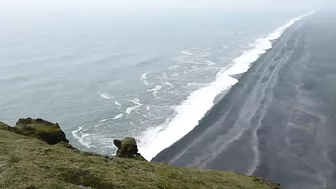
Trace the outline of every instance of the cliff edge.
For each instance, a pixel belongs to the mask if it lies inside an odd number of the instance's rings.
[[[271,183],[262,179],[238,174],[230,172],[223,172],[190,168],[184,168],[174,167],[164,163],[154,163],[146,161],[138,151],[135,140],[129,137],[122,140],[115,140],[114,142],[118,149],[116,156],[104,156],[92,153],[82,152],[76,149],[69,144],[64,133],[58,125],[41,119],[34,119],[28,118],[19,120],[15,127],[10,126],[0,122],[0,188],[7,189],[108,189],[120,188],[131,189],[141,188],[148,189],[178,189],[183,188],[208,189],[212,188],[225,189],[274,189],[279,188],[278,184]]]

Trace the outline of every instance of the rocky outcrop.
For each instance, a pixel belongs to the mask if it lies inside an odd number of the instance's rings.
[[[134,159],[138,160],[147,161],[138,151],[137,144],[135,139],[131,137],[126,137],[125,139],[121,140],[114,140],[114,145],[118,148],[117,152],[115,156],[117,157]]]
[[[0,123],[0,129],[4,130],[8,130],[22,135],[34,137],[44,141],[49,144],[52,145],[62,142],[69,143],[69,141],[66,137],[65,133],[61,130],[59,125],[58,124],[58,123],[55,124],[45,120],[39,118],[35,119],[29,118],[24,119],[22,118],[20,119],[19,119],[15,126],[16,127],[11,127],[8,125],[1,122]]]
[[[17,122],[15,127],[21,131],[23,135],[31,136],[35,136],[40,139],[51,145],[52,145],[56,144],[60,142],[64,142],[69,143],[69,141],[66,137],[65,133],[61,130],[59,125],[58,124],[58,123],[55,124],[45,120],[39,118],[37,119],[28,118],[26,119],[21,119]]]

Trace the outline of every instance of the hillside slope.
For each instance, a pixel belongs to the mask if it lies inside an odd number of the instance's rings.
[[[49,145],[45,142],[30,136],[23,136],[7,130],[3,130],[7,127],[0,127],[0,189],[59,189],[94,188],[99,189],[122,188],[132,189],[135,188],[143,188],[147,189],[156,188],[160,189],[181,188],[195,188],[199,189],[204,188],[243,189],[266,189],[277,188],[276,185],[269,183],[258,178],[251,177],[229,172],[223,172],[202,170],[191,168],[178,168],[162,163],[152,163],[145,161],[141,161],[124,158],[109,157],[70,149],[65,147],[67,143],[63,142],[53,145]]]

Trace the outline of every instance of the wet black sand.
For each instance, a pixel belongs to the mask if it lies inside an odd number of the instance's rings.
[[[326,13],[318,13],[300,21],[289,29],[274,43],[273,48],[257,60],[248,71],[240,77],[239,81],[200,122],[198,126],[183,138],[157,155],[152,161],[167,162],[174,165],[221,170],[231,170],[242,173],[251,174],[278,181],[287,189],[305,189],[336,188],[336,14]]]

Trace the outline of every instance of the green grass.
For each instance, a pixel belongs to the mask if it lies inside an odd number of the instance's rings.
[[[81,189],[85,188],[106,189],[134,189],[138,188],[149,189],[188,189],[186,188],[205,189],[268,189],[275,188],[275,186],[260,179],[229,172],[223,172],[202,170],[190,168],[178,168],[162,163],[153,163],[128,159],[118,158],[110,158],[90,153],[76,152],[69,149],[65,148],[63,144],[59,144],[52,146],[34,138],[22,136],[5,130],[0,130],[0,188],[9,189],[24,189],[30,187],[40,189]]]
[[[6,124],[2,122],[0,122],[0,129],[3,130],[7,130],[9,126],[9,125]]]
[[[50,122],[40,119],[32,119],[29,118],[25,119],[20,119],[17,123],[15,127],[21,130],[33,129],[39,133],[53,133],[61,131],[60,126],[59,128],[58,124],[54,124]]]
[[[33,129],[40,133],[53,133],[61,131],[61,129],[60,128],[53,125],[46,126],[45,124],[40,123],[37,123],[28,125],[29,126]],[[17,128],[22,129],[19,124],[18,126],[15,127],[19,127]]]

